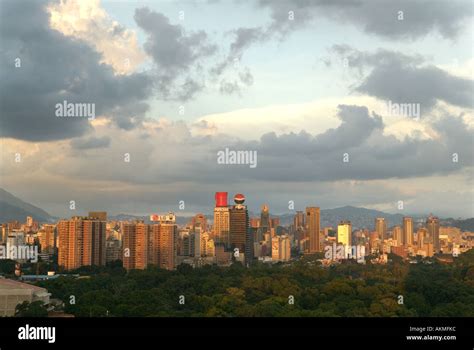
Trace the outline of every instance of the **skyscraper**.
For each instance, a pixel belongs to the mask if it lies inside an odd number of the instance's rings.
[[[87,215],[91,218],[95,218],[98,219],[102,221],[107,221],[107,212],[103,211],[95,211],[93,212],[89,212],[89,215]]]
[[[338,226],[337,231],[337,241],[339,244],[343,244],[345,246],[351,246],[352,244],[352,225],[350,221],[341,221]]]
[[[176,260],[178,244],[178,231],[176,223],[176,217],[174,213],[169,213],[165,215],[154,215],[154,222],[150,227],[150,232],[151,240],[150,238],[151,249],[147,250],[151,252],[152,257],[148,259],[148,262],[163,269],[172,270],[176,268]],[[183,251],[183,255],[190,255],[189,238],[189,234],[187,237],[187,247],[182,247]],[[197,230],[201,231],[200,225],[196,227]]]
[[[269,209],[268,205],[264,204],[261,208],[260,225],[262,235],[270,230],[270,222]]]
[[[39,242],[41,247],[41,252],[53,254],[54,253],[55,243],[55,232],[56,228],[55,225],[47,224],[46,223],[38,233]]]
[[[200,227],[202,232],[207,232],[208,229],[207,224],[207,219],[205,215],[201,213],[199,213],[194,216],[191,221],[192,227],[194,230],[196,227]]]
[[[403,220],[403,243],[405,246],[409,246],[413,245],[413,219],[410,217],[404,217]]]
[[[426,223],[426,225],[430,241],[431,241],[433,245],[434,253],[436,253],[440,252],[439,231],[439,218],[431,215],[427,218]]]
[[[245,197],[241,194],[236,194],[234,198],[235,205],[232,206],[230,210],[230,243],[231,249],[238,248],[241,253],[244,252],[245,256],[245,262],[250,263],[253,258],[253,236],[249,228],[249,219],[247,207],[243,204],[245,201]]]
[[[386,218],[376,218],[375,221],[375,230],[378,234],[380,240],[382,244],[386,238],[387,223],[385,219]]]
[[[271,254],[273,262],[274,261],[289,261],[291,257],[291,246],[289,237],[286,235],[283,235],[279,236],[274,236],[272,239],[272,250]]]
[[[175,215],[173,213],[169,213],[169,214],[165,216],[161,216],[159,233],[158,240],[153,243],[158,245],[158,263],[159,267],[165,269],[172,270],[176,268],[177,242],[177,236],[178,232],[177,228]]]
[[[320,236],[320,207],[306,207],[306,220],[309,242],[309,253],[315,253],[321,251]]]
[[[150,231],[149,226],[142,221],[138,221],[131,223],[123,223],[122,227],[123,239],[123,267],[128,270],[133,269],[145,269],[149,262],[149,239]]]
[[[227,192],[216,192],[215,197],[214,222],[213,229],[215,243],[222,244],[227,248],[230,248],[230,239],[229,235],[230,227],[230,213],[227,200]]]
[[[400,226],[394,226],[392,232],[393,237],[394,245],[398,247],[398,246],[402,246],[404,241],[403,238],[402,230]]]
[[[304,212],[302,211],[297,211],[294,217],[294,226],[295,230],[298,230],[300,228],[304,228],[305,226],[305,219]]]
[[[86,265],[105,265],[106,251],[106,222],[95,218],[83,217],[76,216],[68,220],[60,220],[57,227],[59,244],[58,249],[58,264],[67,270],[77,268]]]

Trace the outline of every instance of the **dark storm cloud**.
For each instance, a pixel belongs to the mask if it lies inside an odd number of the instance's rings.
[[[393,39],[400,39],[405,38],[416,39],[434,31],[439,32],[444,38],[454,39],[458,33],[463,22],[472,16],[471,1],[407,0],[394,1],[390,0],[336,0],[332,1],[324,0],[304,0],[282,1],[262,0],[258,3],[263,7],[269,8],[271,12],[272,22],[270,26],[274,30],[284,34],[309,22],[321,18],[328,18],[340,24],[345,23],[354,25],[367,33]],[[288,21],[289,11],[294,11],[294,21]],[[399,11],[403,11],[403,20],[399,20]]]
[[[167,17],[160,13],[151,11],[147,8],[140,8],[135,11],[134,18],[138,26],[142,28],[148,35],[147,40],[144,45],[145,50],[161,68],[170,70],[174,73],[179,73],[188,70],[192,64],[201,58],[211,55],[216,51],[217,47],[208,43],[207,34],[203,31],[194,32],[189,34],[185,33],[183,28],[179,25],[172,25]]]
[[[419,103],[424,111],[428,111],[440,100],[456,106],[473,109],[474,103],[473,95],[474,91],[474,80],[454,76],[436,66],[428,64],[419,56],[409,56],[392,51],[380,50],[375,53],[366,53],[355,50],[347,46],[334,46],[332,50],[342,57],[347,57],[348,67],[356,69],[363,76],[362,82],[355,87],[356,91],[387,100],[399,103]],[[364,74],[367,70],[371,70],[369,74]]]
[[[78,150],[93,149],[100,148],[104,148],[109,146],[111,141],[110,137],[106,136],[100,137],[90,136],[92,137],[82,138],[78,138],[72,139],[70,143],[72,148]]]
[[[319,135],[312,135],[306,132],[277,135],[273,133],[264,134],[259,141],[246,142],[241,141],[215,147],[215,152],[227,148],[237,150],[256,150],[258,155],[258,165],[254,170],[246,166],[228,166],[216,165],[209,161],[200,167],[208,170],[200,181],[216,181],[220,178],[227,177],[242,181],[251,180],[291,182],[349,180],[364,180],[398,178],[408,178],[452,173],[474,164],[474,133],[463,121],[461,117],[445,116],[431,126],[438,135],[432,139],[424,139],[407,137],[401,140],[389,134],[384,134],[384,125],[380,117],[375,114],[371,116],[366,107],[341,105],[338,113],[341,123],[337,128],[330,129]],[[452,161],[454,152],[458,154],[459,160],[458,164]],[[343,162],[345,152],[349,158],[348,162]]]
[[[82,135],[91,130],[88,118],[59,118],[55,116],[55,105],[64,101],[72,103],[94,103],[96,116],[114,112],[120,114],[121,123],[126,123],[130,118],[141,119],[147,108],[141,101],[149,95],[152,83],[151,79],[144,74],[133,74],[125,76],[115,76],[111,67],[100,62],[102,56],[83,41],[65,36],[49,27],[49,16],[45,10],[46,2],[32,1],[0,1],[0,39],[2,46],[0,57],[1,122],[0,135],[24,140],[41,141],[64,139]],[[21,67],[15,67],[15,58],[21,59]]]
[[[196,32],[186,32],[182,26],[171,24],[169,18],[162,14],[144,7],[135,10],[134,18],[138,26],[145,31],[148,37],[144,45],[145,52],[152,58],[157,67],[157,91],[162,99],[185,101],[191,99],[199,92],[203,90],[204,85],[191,75],[200,75],[202,68],[200,65],[201,60],[208,58],[216,53],[217,46],[209,42],[207,33],[201,30]],[[194,71],[197,67],[198,71]],[[185,79],[182,77],[186,75]]]

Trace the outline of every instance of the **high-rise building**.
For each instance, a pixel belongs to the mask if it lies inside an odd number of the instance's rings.
[[[426,225],[429,237],[431,242],[432,242],[433,246],[434,253],[436,253],[440,252],[439,230],[440,225],[439,222],[439,218],[431,215],[427,218],[426,223]]]
[[[413,244],[413,219],[410,217],[404,217],[403,220],[403,244],[406,246],[412,246]]]
[[[103,211],[94,211],[89,213],[88,217],[98,219],[102,221],[107,221],[107,212]]]
[[[59,244],[58,249],[58,264],[67,270],[77,268],[86,265],[105,265],[106,253],[106,244],[105,240],[106,232],[106,222],[97,219],[86,217],[74,217],[69,220],[60,220],[57,227]]]
[[[403,237],[402,230],[400,226],[394,226],[393,229],[392,234],[393,232],[393,240],[395,243],[394,245],[398,247],[403,245]]]
[[[230,248],[230,210],[227,201],[227,192],[216,192],[215,197],[216,201],[214,211],[214,222],[213,227],[214,239],[216,243],[224,245],[225,248]]]
[[[112,236],[110,236],[106,241],[106,263],[107,263],[118,260],[122,260],[122,252],[121,241]]]
[[[173,213],[169,213],[166,215],[160,215],[156,216],[156,223],[151,225],[152,259],[150,261],[155,265],[163,269],[172,270],[176,268],[177,256],[178,235],[178,231],[176,223],[176,218]],[[187,237],[187,241],[182,243],[186,243],[186,247],[182,247],[183,251],[183,255],[191,255],[191,251],[194,251],[194,247],[190,247],[190,238],[188,233]]]
[[[260,222],[260,226],[262,234],[269,232],[271,225],[270,218],[269,209],[268,205],[264,204],[261,208]]]
[[[279,236],[274,236],[272,239],[272,250],[271,254],[272,258],[272,261],[289,261],[291,257],[291,247],[290,240],[288,235],[283,235]]]
[[[352,225],[350,221],[342,221],[338,224],[337,233],[337,241],[339,244],[343,244],[345,246],[351,246],[352,244]]]
[[[387,237],[386,238],[387,224],[385,218],[376,218],[375,221],[375,230],[378,234],[380,240],[382,244]]]
[[[123,265],[126,270],[136,269],[145,269],[149,262],[149,245],[150,227],[142,221],[137,221],[132,223],[123,223],[122,226],[123,242],[122,246],[123,250]]]
[[[37,235],[38,237],[42,253],[46,253],[53,254],[56,247],[55,242],[55,229],[56,229],[55,225],[49,224],[45,224],[40,230]]]
[[[194,216],[191,221],[192,227],[194,230],[196,227],[200,227],[202,232],[207,232],[208,228],[207,221],[207,219],[205,215],[201,213],[199,213]]]
[[[305,225],[305,216],[303,211],[297,211],[294,217],[294,226],[295,230],[302,229],[304,229]]]
[[[314,253],[322,251],[321,250],[320,233],[320,207],[306,207],[306,219],[307,229],[309,241],[309,253]]]
[[[214,257],[215,255],[215,248],[214,241],[210,238],[208,233],[203,233],[201,236],[201,255],[205,257]]]
[[[417,232],[417,245],[419,249],[423,249],[426,240],[427,234],[427,229],[423,228],[419,228]]]
[[[198,258],[202,256],[201,241],[202,236],[200,228],[196,228],[196,230],[190,234],[190,238],[191,256],[196,257]]]
[[[160,233],[158,242],[159,252],[159,267],[164,269],[171,270],[176,269],[177,241],[177,226],[173,214],[173,219],[160,222]]]
[[[253,235],[250,230],[249,225],[249,219],[247,206],[243,204],[245,201],[245,197],[241,194],[236,194],[234,198],[235,205],[230,208],[230,245],[233,250],[237,248],[240,252],[245,254],[245,263],[247,264],[251,262],[253,258]]]

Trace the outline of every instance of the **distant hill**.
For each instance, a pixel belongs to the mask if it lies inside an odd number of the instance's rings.
[[[464,219],[457,219],[449,218],[447,219],[441,220],[441,224],[444,226],[449,226],[456,227],[464,231],[474,232],[474,218]]]
[[[35,221],[44,222],[51,222],[55,219],[45,211],[33,205],[23,201],[10,193],[1,188],[0,189],[0,222],[6,222],[10,221],[17,220],[21,222],[25,222],[27,216],[32,216]]]

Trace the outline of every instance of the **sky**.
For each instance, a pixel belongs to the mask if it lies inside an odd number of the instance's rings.
[[[250,211],[257,211],[266,202],[273,214],[289,213],[310,206],[329,208],[351,205],[410,215],[436,214],[442,217],[474,217],[473,175],[474,159],[473,5],[471,1],[279,0],[151,1],[19,1],[0,0],[0,126],[1,148],[0,187],[56,216],[82,215],[94,210],[142,215],[172,211],[184,215],[212,212],[215,191],[245,194]],[[94,105],[95,118],[57,116],[56,105],[64,102]],[[257,164],[219,164],[217,154],[225,149],[257,153]],[[411,113],[401,114],[385,108],[386,104],[413,106]]]

